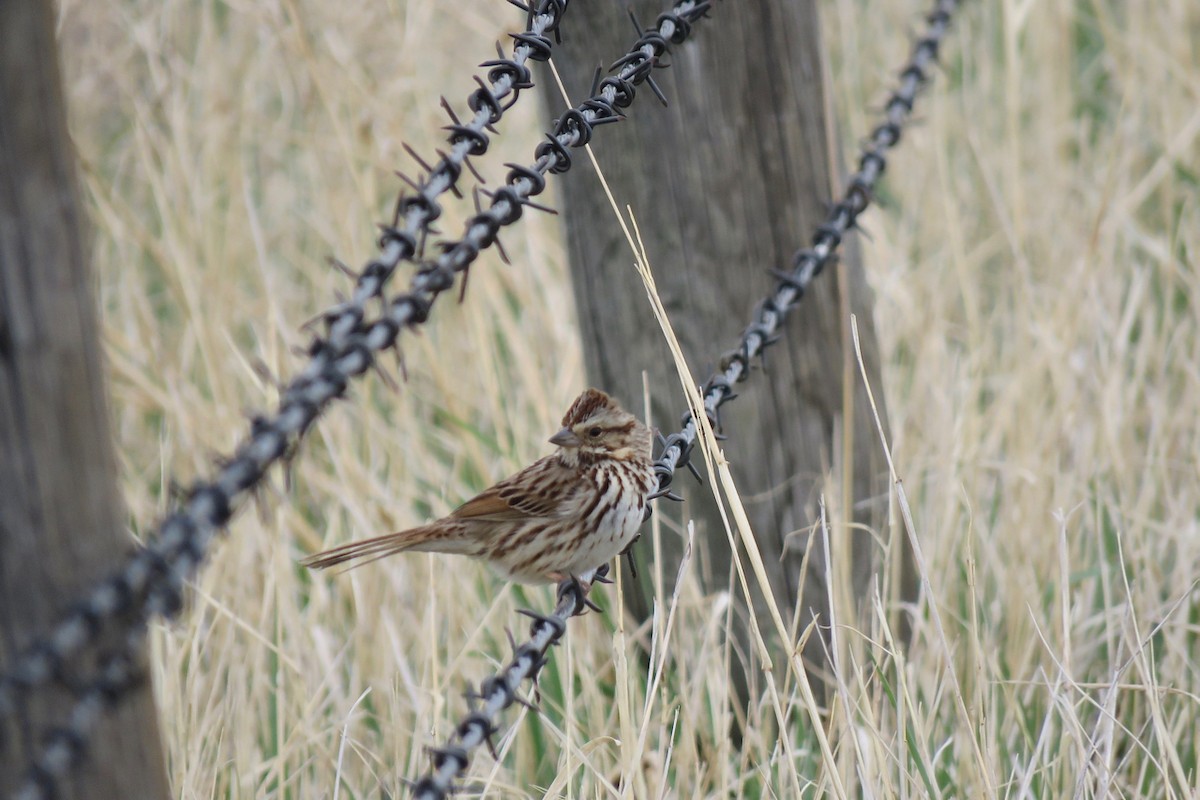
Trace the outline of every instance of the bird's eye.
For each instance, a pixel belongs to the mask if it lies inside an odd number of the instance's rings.
[[[601,428],[597,426],[598,427],[593,427],[588,431],[588,435],[592,438],[598,438],[602,432]]]

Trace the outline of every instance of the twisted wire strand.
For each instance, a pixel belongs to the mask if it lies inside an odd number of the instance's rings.
[[[936,65],[939,49],[961,0],[934,0],[933,9],[927,14],[925,30],[915,41],[911,55],[899,73],[899,85],[892,91],[884,107],[884,120],[874,128],[861,154],[857,171],[849,179],[844,193],[812,236],[811,247],[798,250],[792,257],[790,271],[771,270],[778,280],[774,290],[758,304],[752,321],[743,332],[737,347],[722,356],[719,366],[701,388],[705,413],[715,432],[721,429],[719,412],[722,405],[735,398],[734,385],[748,378],[752,361],[781,338],[776,334],[815,278],[834,258],[844,235],[855,227],[858,218],[870,204],[876,185],[886,169],[888,152],[898,144],[920,89],[928,83],[930,69]],[[654,466],[659,483],[651,498],[683,499],[670,489],[677,470],[683,466],[695,470],[690,461],[699,430],[690,410],[681,417],[681,430],[659,439],[662,450]]]
[[[471,751],[485,743],[496,756],[492,738],[499,729],[496,722],[500,713],[516,702],[529,705],[515,693],[526,679],[535,681],[540,670],[547,662],[547,653],[550,647],[559,643],[566,633],[568,620],[585,612],[587,608],[600,610],[587,596],[589,587],[576,580],[567,580],[558,585],[557,606],[550,615],[542,615],[526,609],[519,612],[532,618],[530,638],[520,645],[514,645],[514,655],[505,667],[482,681],[479,692],[467,695],[469,700],[478,701],[479,705],[464,716],[445,745],[429,749],[433,762],[431,771],[411,785],[414,800],[444,800],[455,791],[454,782],[468,770]],[[605,582],[609,566],[605,565],[595,572],[595,581]]]
[[[544,191],[547,175],[567,172],[572,166],[571,149],[582,147],[590,142],[596,127],[625,119],[620,111],[633,103],[637,86],[647,82],[660,98],[662,94],[650,76],[653,68],[670,66],[660,61],[671,45],[682,43],[690,36],[693,23],[705,17],[711,6],[710,0],[678,0],[670,11],[659,15],[655,26],[643,30],[632,48],[610,67],[614,73],[600,80],[595,94],[566,111],[554,124],[553,130],[535,149],[535,161],[529,165],[510,163],[504,186],[486,194],[492,202],[467,222],[463,236],[457,240],[440,242],[436,247],[442,251],[436,258],[421,262],[418,274],[428,278],[428,287],[443,290],[453,284],[456,273],[466,271],[482,250],[494,243],[501,228],[518,221],[526,206],[546,210],[529,199]]]
[[[693,23],[707,15],[710,0],[680,0],[651,27],[642,32],[632,49],[612,66],[618,72],[603,79],[596,94],[566,112],[536,151],[532,167],[511,164],[505,185],[491,194],[491,206],[472,217],[462,240],[440,244],[441,256],[421,263],[407,291],[385,302],[384,315],[366,322],[364,306],[368,297],[384,295],[383,281],[362,283],[381,261],[372,262],[361,276],[356,296],[363,285],[374,287],[361,303],[345,302],[321,315],[326,332],[309,346],[309,363],[285,388],[274,417],[254,417],[249,435],[219,471],[215,481],[194,487],[183,507],[163,520],[156,538],[132,554],[123,568],[93,588],[53,630],[24,651],[11,671],[0,677],[0,718],[11,712],[18,690],[30,691],[62,678],[64,662],[98,639],[107,622],[130,614],[129,627],[144,626],[152,616],[174,617],[182,607],[184,583],[202,561],[212,540],[273,463],[286,457],[330,402],[343,396],[351,380],[375,365],[375,356],[395,346],[400,330],[426,322],[435,298],[454,284],[455,275],[466,270],[483,249],[495,243],[500,228],[518,221],[531,197],[545,189],[545,174],[559,174],[571,169],[570,149],[589,143],[595,126],[624,119],[618,110],[632,104],[637,86],[648,81],[659,95],[650,75],[670,45],[687,40]],[[26,788],[44,792],[26,797],[53,797],[53,787],[85,754],[88,730],[65,730],[70,757],[46,759],[43,747]],[[379,242],[385,254],[406,248],[404,232],[387,225]],[[107,669],[119,659],[129,660],[132,654],[119,651],[102,664],[95,684],[99,686]],[[543,4],[565,9],[566,1],[543,0]],[[46,746],[61,752],[61,735]],[[111,699],[115,702],[135,684],[129,683]],[[96,716],[80,715],[94,725]],[[41,770],[36,766],[44,762],[53,769]],[[91,695],[84,691],[78,705]]]
[[[104,712],[118,705],[125,696],[142,684],[146,676],[140,666],[140,653],[148,635],[149,618],[134,618],[125,633],[123,643],[102,659],[98,668],[92,675],[84,679],[68,681],[60,668],[55,677],[70,688],[76,699],[64,723],[45,732],[42,743],[29,766],[22,784],[11,797],[15,800],[51,800],[58,796],[60,783],[86,755],[92,733]],[[150,586],[147,607],[161,609],[179,601],[178,593],[183,589],[181,580]]]
[[[510,35],[515,41],[512,57],[485,61],[480,66],[489,67],[488,84],[476,76],[478,88],[468,97],[468,105],[475,114],[465,125],[451,113],[452,124],[448,126],[450,151],[439,153],[440,159],[414,187],[415,194],[402,193],[397,201],[392,223],[384,228],[384,234],[379,241],[381,252],[378,258],[369,262],[358,275],[351,298],[335,310],[343,320],[343,325],[333,326],[329,334],[333,339],[353,329],[351,319],[361,319],[366,302],[382,295],[399,262],[413,260],[419,256],[432,223],[441,216],[442,210],[437,198],[447,191],[455,191],[463,166],[470,168],[468,158],[485,154],[490,144],[488,133],[518,99],[520,92],[534,86],[527,61],[549,61],[553,44],[546,34],[557,33],[570,0],[536,0],[525,5],[509,0],[527,12],[528,22],[525,32]]]
[[[529,15],[525,32],[511,35],[516,42],[512,58],[486,61],[490,85],[477,78],[480,87],[467,100],[475,115],[465,125],[454,118],[448,139],[451,145],[412,194],[401,194],[392,225],[385,226],[380,257],[368,263],[358,276],[351,298],[322,313],[327,335],[311,344],[308,365],[286,388],[274,418],[259,416],[252,421],[250,435],[222,465],[214,481],[195,485],[183,507],[162,521],[157,539],[138,549],[118,572],[94,586],[49,633],[24,650],[0,678],[0,718],[10,713],[16,690],[30,691],[51,682],[60,673],[63,662],[97,640],[105,623],[135,609],[149,595],[149,613],[173,616],[179,608],[183,581],[204,556],[215,530],[224,526],[247,494],[260,484],[269,466],[285,457],[327,404],[344,393],[348,378],[361,374],[370,364],[369,354],[355,351],[353,337],[361,332],[366,302],[382,295],[399,262],[416,258],[430,224],[442,214],[436,198],[455,187],[467,158],[485,153],[490,142],[487,133],[524,90],[533,87],[527,62],[549,60],[552,44],[547,34],[557,33],[569,0],[539,0],[536,5],[519,5]],[[421,304],[416,302],[410,315],[399,321],[386,340],[390,348],[401,325],[424,322]],[[151,587],[172,585],[150,596]]]
[[[148,633],[147,626],[138,624],[128,630],[122,647],[106,659],[96,675],[76,690],[76,701],[63,724],[49,731],[28,769],[24,780],[12,796],[13,800],[46,800],[57,796],[61,780],[85,755],[93,729],[105,712],[117,704],[123,696],[143,682],[146,674],[137,660]]]

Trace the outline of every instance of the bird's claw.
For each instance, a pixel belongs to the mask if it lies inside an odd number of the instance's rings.
[[[603,610],[588,597],[592,582],[599,573],[599,570],[590,570],[582,577],[571,575],[559,585],[558,596],[560,602],[566,599],[569,595],[573,595],[574,603],[576,610],[573,615],[582,615],[589,608],[598,612]]]

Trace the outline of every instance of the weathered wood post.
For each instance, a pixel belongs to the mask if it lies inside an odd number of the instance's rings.
[[[104,372],[71,143],[68,135],[54,29],[55,9],[47,0],[6,0],[0,4],[0,671],[39,633],[46,631],[83,589],[112,570],[129,546],[115,474],[115,458],[106,406]],[[153,697],[147,682],[100,722],[83,767],[61,787],[61,798],[167,797],[169,792]],[[54,688],[20,700],[15,718],[0,722],[0,796],[7,797],[20,785],[47,725],[61,724],[73,701],[69,692]]]
[[[840,187],[816,3],[811,0],[757,0],[717,4],[685,44],[672,48],[672,68],[653,73],[671,104],[663,109],[644,85],[627,121],[599,130],[592,145],[619,205],[633,206],[661,294],[694,374],[703,382],[748,323],[755,304],[773,284],[768,268],[789,269],[793,252],[808,244]],[[722,415],[730,439],[725,444],[781,608],[787,614],[801,604],[800,627],[813,617],[828,621],[826,558],[814,525],[827,474],[838,477],[843,524],[831,531],[833,547],[849,560],[850,596],[860,596],[881,552],[876,535],[886,538],[887,474],[848,336],[849,313],[857,314],[867,370],[880,399],[879,363],[868,290],[852,236],[840,267],[823,275],[788,322],[784,341],[771,350],[767,375],[753,375]],[[581,320],[589,379],[636,408],[642,395],[642,370],[649,371],[654,422],[665,431],[676,431],[684,407],[671,359],[648,305],[630,253],[588,160],[580,157],[578,170],[560,182],[575,294]],[[564,38],[553,57],[574,103],[587,96],[596,66],[607,65],[637,38],[621,2],[573,2]],[[731,554],[719,520],[705,499],[706,491],[690,491],[684,513],[697,518],[708,590],[724,589],[730,582]],[[566,107],[556,86],[547,77],[541,81],[551,117]],[[634,2],[644,28],[664,10],[661,0]],[[645,569],[631,604],[644,615],[650,590]],[[806,654],[814,666],[824,663],[819,637],[814,637]],[[676,546],[662,574],[675,576]],[[806,549],[813,551],[806,576],[801,573]],[[692,478],[681,474],[675,485],[688,489]],[[644,541],[639,547],[643,564],[651,553]]]

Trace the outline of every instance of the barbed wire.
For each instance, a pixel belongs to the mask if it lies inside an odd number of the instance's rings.
[[[651,70],[669,65],[661,61],[670,44],[680,44],[690,36],[692,24],[705,16],[711,5],[710,0],[678,0],[670,11],[659,16],[654,27],[643,29],[635,45],[609,68],[617,73],[599,80],[590,97],[568,110],[555,122],[553,130],[535,150],[535,162],[527,166],[509,162],[504,186],[493,192],[482,192],[492,200],[489,208],[482,208],[467,222],[463,236],[457,240],[440,242],[436,247],[443,252],[436,258],[422,262],[418,275],[429,275],[430,285],[443,290],[453,284],[455,274],[467,270],[482,250],[494,242],[501,227],[511,224],[521,217],[525,206],[549,210],[532,202],[530,198],[540,194],[546,186],[546,175],[566,173],[572,166],[570,149],[582,147],[589,143],[597,126],[621,121],[624,117],[620,112],[634,101],[637,86],[646,82],[659,98],[664,97],[651,77]]]
[[[0,678],[0,718],[10,711],[15,690],[30,690],[51,682],[61,670],[61,663],[98,639],[104,623],[133,609],[151,586],[174,582],[173,590],[160,591],[150,612],[173,616],[181,604],[183,576],[191,573],[206,552],[214,531],[227,524],[240,500],[259,485],[271,464],[285,458],[326,406],[344,393],[348,380],[371,367],[370,355],[356,348],[355,334],[361,334],[366,302],[382,295],[399,262],[417,257],[432,222],[442,214],[437,198],[454,187],[468,157],[485,153],[489,143],[487,133],[516,100],[521,90],[533,87],[527,61],[548,61],[552,45],[546,34],[557,33],[569,0],[540,0],[535,7],[508,0],[528,14],[527,29],[511,36],[516,40],[512,58],[488,61],[490,86],[477,77],[479,88],[467,99],[476,116],[463,125],[452,114],[451,148],[421,182],[413,184],[417,194],[401,194],[392,225],[385,226],[380,242],[382,253],[359,273],[352,297],[323,313],[327,334],[310,345],[308,366],[286,387],[275,418],[254,417],[250,435],[222,465],[214,482],[195,486],[183,508],[162,521],[157,539],[136,551],[119,571],[97,585],[44,637],[29,647]],[[411,303],[410,313],[381,331],[376,326],[373,353],[391,346],[402,326],[424,322],[429,306],[418,299]],[[424,294],[426,279],[413,282],[413,295]]]
[[[910,57],[900,72],[900,84],[890,95],[884,107],[884,120],[872,132],[860,157],[858,169],[850,178],[843,198],[833,205],[826,218],[813,235],[811,247],[798,250],[792,257],[792,271],[771,270],[778,280],[774,290],[758,304],[753,320],[743,333],[738,346],[721,357],[718,371],[713,373],[701,388],[705,411],[714,431],[721,431],[719,407],[735,398],[734,385],[748,378],[752,361],[781,338],[775,334],[786,320],[788,312],[798,304],[812,281],[832,261],[845,234],[856,226],[857,219],[871,202],[876,184],[886,169],[888,151],[900,141],[904,125],[909,121],[917,92],[929,81],[929,69],[936,65],[940,45],[961,0],[935,0],[933,8],[926,18],[927,28],[916,40]],[[681,418],[681,430],[658,439],[662,450],[654,466],[660,483],[650,499],[683,500],[670,489],[676,470],[686,466],[699,477],[690,461],[699,430],[690,410]]]
[[[491,737],[499,730],[495,721],[501,712],[515,703],[533,706],[517,695],[517,690],[526,679],[535,681],[540,669],[547,663],[546,652],[564,637],[569,618],[585,613],[586,609],[601,610],[587,596],[592,582],[608,583],[606,576],[610,567],[606,564],[595,571],[595,577],[588,584],[572,579],[559,583],[556,608],[547,616],[524,608],[518,612],[532,618],[530,638],[519,646],[514,643],[514,654],[507,666],[481,681],[479,693],[468,693],[468,702],[481,704],[464,716],[445,745],[429,749],[433,761],[432,770],[411,785],[414,800],[443,800],[454,792],[454,781],[465,773],[469,765],[470,751],[486,743],[494,757],[498,756]]]
[[[527,14],[526,31],[510,35],[515,41],[512,58],[505,58],[498,45],[498,59],[484,62],[489,84],[477,77],[478,88],[467,98],[474,115],[464,125],[442,99],[451,120],[448,152],[439,151],[440,160],[432,168],[408,149],[427,171],[419,182],[404,178],[416,193],[400,195],[392,221],[380,242],[382,253],[359,272],[351,298],[325,313],[328,348],[314,342],[308,367],[288,388],[274,421],[261,416],[253,421],[250,438],[224,463],[214,483],[194,488],[186,506],[162,522],[158,539],[134,552],[121,569],[97,585],[50,632],[19,655],[14,666],[0,677],[0,719],[13,712],[17,693],[35,690],[55,680],[64,684],[64,664],[99,638],[106,624],[136,609],[141,620],[158,614],[173,616],[181,606],[183,583],[202,560],[215,530],[229,522],[238,502],[261,482],[270,466],[287,455],[326,405],[344,392],[345,381],[328,381],[327,357],[353,329],[371,298],[380,296],[399,263],[414,259],[422,250],[431,225],[442,213],[437,197],[454,190],[464,165],[473,172],[469,158],[486,153],[495,124],[518,99],[520,92],[533,86],[528,61],[548,61],[553,46],[547,34],[557,34],[569,0],[544,0],[526,5],[508,0]],[[31,770],[31,777],[19,796],[34,797],[52,793],[53,776],[64,774],[83,753],[86,736],[102,705],[130,689],[136,682],[118,683],[113,678],[131,660],[142,637],[128,636],[125,649],[111,656],[98,672],[93,684],[76,692],[78,698],[66,725],[52,732]],[[312,386],[326,378],[327,389]],[[31,793],[42,786],[42,795]]]
[[[33,759],[22,784],[12,796],[13,800],[40,800],[57,796],[59,783],[72,767],[84,757],[92,731],[104,712],[118,703],[123,696],[143,682],[145,675],[138,658],[148,633],[147,625],[135,625],[127,632],[123,646],[104,660],[97,674],[75,690],[76,700],[64,724],[50,731]]]
[[[466,124],[462,124],[443,97],[442,104],[451,119],[448,152],[437,151],[441,159],[432,168],[406,146],[409,152],[427,172],[422,181],[412,181],[401,174],[414,190],[413,194],[402,193],[397,200],[392,223],[385,227],[379,242],[381,257],[369,262],[357,276],[352,298],[336,310],[346,323],[332,326],[330,337],[335,337],[356,314],[360,319],[367,302],[381,295],[399,263],[415,259],[422,251],[432,223],[441,216],[442,210],[438,198],[448,190],[458,195],[457,183],[464,165],[482,182],[468,158],[485,154],[490,146],[489,132],[495,132],[494,126],[517,100],[521,91],[533,87],[532,76],[526,61],[549,61],[553,45],[546,34],[559,35],[559,27],[570,0],[531,0],[528,4],[507,0],[527,13],[527,26],[525,32],[509,35],[516,41],[511,58],[505,58],[498,45],[498,59],[484,62],[479,66],[491,68],[487,74],[489,85],[476,75],[478,87],[468,98],[468,105],[475,114]]]
[[[569,148],[587,145],[597,125],[624,119],[619,110],[632,104],[637,86],[645,82],[662,98],[650,75],[671,44],[681,43],[689,37],[692,23],[707,15],[710,0],[682,0],[658,18],[656,26],[643,30],[633,48],[611,67],[619,71],[601,80],[594,95],[566,112],[535,151],[536,163],[527,167],[511,164],[504,186],[490,194],[492,205],[469,220],[464,238],[440,245],[440,257],[422,262],[407,291],[386,302],[383,316],[366,323],[365,304],[372,297],[383,296],[385,285],[401,255],[407,258],[410,236],[393,225],[385,227],[379,242],[385,258],[372,261],[359,277],[353,298],[320,315],[327,333],[311,343],[307,367],[286,386],[275,417],[254,417],[250,435],[224,464],[213,482],[194,486],[183,508],[164,519],[157,537],[134,553],[122,569],[93,588],[50,632],[20,653],[15,667],[0,677],[0,719],[12,712],[17,691],[28,692],[63,679],[65,662],[98,639],[108,623],[130,614],[133,629],[155,616],[174,617],[182,607],[184,582],[200,565],[217,530],[225,526],[247,494],[259,485],[272,464],[287,458],[321,412],[344,394],[351,380],[376,365],[374,356],[394,347],[401,329],[425,322],[436,297],[453,285],[456,273],[465,271],[483,249],[495,243],[499,229],[520,219],[525,205],[541,208],[528,199],[544,190],[546,173],[559,174],[571,169]],[[135,652],[117,652],[101,665],[96,678],[76,692],[78,699],[69,719],[89,722],[86,728],[63,727],[49,736],[22,791],[27,798],[51,797],[56,783],[82,758],[95,714],[79,710],[94,707],[96,696],[115,703],[134,683],[116,687],[105,676],[133,659]],[[441,213],[430,199],[413,202],[401,198],[395,219],[419,213]],[[450,130],[477,148],[480,140],[456,122]],[[544,0],[539,8],[556,8],[559,20],[568,0]],[[489,109],[495,105],[477,91],[471,101]],[[444,167],[443,176],[457,178],[459,168]],[[530,47],[524,35],[516,35],[518,46]],[[398,254],[390,268],[384,260]]]
[[[287,455],[290,448],[331,400],[343,394],[345,380],[330,374],[331,356],[343,350],[361,323],[367,301],[381,296],[398,263],[416,258],[432,223],[442,212],[437,197],[454,188],[468,157],[484,154],[490,144],[487,134],[514,103],[522,90],[533,87],[527,61],[548,61],[552,45],[546,34],[557,33],[569,0],[540,0],[535,7],[508,0],[528,14],[526,31],[511,35],[516,42],[512,57],[486,61],[490,86],[477,77],[479,87],[467,100],[476,115],[464,125],[451,113],[451,148],[420,182],[413,182],[415,194],[401,194],[394,217],[380,241],[381,254],[358,274],[352,297],[320,315],[326,322],[326,338],[312,343],[307,368],[287,388],[274,420],[259,416],[253,420],[250,436],[223,465],[213,483],[195,487],[183,509],[163,521],[157,542],[136,552],[123,569],[98,585],[41,642],[31,647],[0,680],[0,717],[9,707],[13,688],[32,689],[53,679],[56,664],[96,640],[102,622],[127,612],[155,577],[174,572],[166,561],[177,555],[184,559],[182,573],[192,571],[188,559],[200,561],[213,531],[228,522],[238,501],[259,484],[269,466]],[[179,605],[171,598],[179,592],[163,593],[167,609]],[[405,322],[424,322],[416,317]]]

